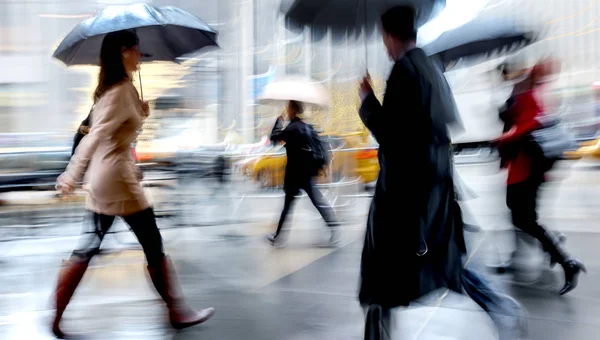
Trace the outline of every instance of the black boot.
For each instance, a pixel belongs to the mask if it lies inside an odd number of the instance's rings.
[[[540,241],[541,241],[545,251],[549,253],[551,257],[551,262],[560,263],[564,269],[565,277],[565,284],[558,294],[563,295],[576,288],[578,281],[578,277],[582,270],[585,274],[587,271],[585,267],[581,261],[573,257],[564,249],[563,244],[565,237],[561,234],[556,232],[546,231]]]
[[[560,290],[560,295],[564,295],[572,290],[577,287],[578,281],[578,277],[581,272],[588,273],[584,265],[580,260],[576,259],[566,260],[562,265],[565,273],[565,283],[564,287]]]
[[[554,238],[555,241],[559,243],[558,244],[562,246],[566,241],[566,236],[563,234],[559,232],[549,232],[553,234]],[[553,268],[556,264],[557,263],[554,258],[553,259],[551,255],[550,257],[550,267]]]

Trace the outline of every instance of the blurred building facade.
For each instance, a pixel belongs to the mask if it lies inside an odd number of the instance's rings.
[[[257,106],[255,100],[261,89],[268,82],[288,74],[304,74],[327,84],[333,92],[334,104],[331,112],[315,115],[314,119],[326,127],[354,131],[362,128],[356,116],[356,84],[365,69],[365,47],[362,42],[338,41],[334,44],[328,37],[316,41],[308,30],[299,35],[285,30],[279,0],[156,0],[147,2],[156,6],[171,5],[180,7],[202,18],[219,32],[220,50],[202,54],[181,65],[142,65],[145,99],[155,100],[162,96],[181,96],[183,104],[177,114],[199,120],[207,135],[207,143],[219,143],[230,131],[236,131],[244,142],[254,142],[267,132],[279,108]],[[0,7],[0,132],[28,132],[71,131],[87,113],[91,104],[90,96],[95,82],[96,68],[67,68],[51,58],[52,51],[66,34],[78,23],[106,6],[133,3],[120,0],[2,0]],[[562,70],[558,88],[590,88],[599,75],[598,51],[595,42],[600,31],[600,21],[595,22],[600,10],[600,4],[590,0],[490,0],[481,15],[507,15],[524,24],[538,23],[545,28],[544,40],[525,52],[531,60],[543,55],[553,55],[562,61]],[[463,115],[472,116],[477,112],[493,110],[489,103],[495,89],[494,80],[480,71],[479,80],[465,85],[459,77],[452,80]],[[390,66],[380,40],[375,36],[366,48],[369,56],[369,71],[375,78],[380,92]],[[465,77],[469,79],[475,70],[469,70]]]

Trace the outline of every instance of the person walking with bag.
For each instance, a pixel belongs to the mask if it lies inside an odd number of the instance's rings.
[[[152,283],[168,307],[170,323],[177,330],[201,323],[209,319],[216,312],[211,307],[198,312],[189,307],[183,298],[170,258],[164,254],[162,240],[153,210],[145,196],[139,180],[131,147],[144,118],[149,114],[149,104],[140,101],[138,93],[132,83],[132,74],[137,70],[140,59],[139,40],[135,32],[128,30],[108,33],[102,42],[98,85],[94,94],[95,105],[90,130],[77,147],[66,170],[57,180],[57,188],[65,195],[71,194],[84,175],[87,190],[86,207],[94,216],[94,231],[83,234],[79,244],[60,270],[56,291],[56,308],[51,330],[58,339],[67,337],[60,327],[62,316],[93,256],[99,253],[101,243],[117,215],[129,225],[141,244],[148,264],[148,270]]]
[[[518,93],[514,95],[514,103],[505,114],[505,118],[510,124],[511,128],[492,143],[497,145],[503,159],[503,164],[508,170],[506,202],[511,212],[513,225],[540,241],[544,250],[550,255],[552,264],[557,263],[563,267],[566,282],[558,294],[563,295],[577,287],[579,274],[587,270],[579,259],[572,257],[560,243],[560,239],[554,234],[548,231],[538,223],[537,202],[540,186],[545,182],[545,175],[550,166],[541,149],[532,138],[532,132],[541,127],[539,119],[543,115],[543,111],[536,97],[537,86],[550,71],[548,63],[537,63],[522,82]]]
[[[320,143],[318,136],[312,127],[304,122],[300,117],[304,110],[302,104],[296,101],[289,101],[286,111],[290,122],[284,129],[283,125],[284,119],[283,114],[278,117],[270,135],[270,139],[275,142],[285,142],[287,161],[284,180],[285,201],[278,224],[276,232],[267,236],[268,241],[274,245],[282,245],[279,241],[282,230],[293,202],[300,190],[304,190],[331,230],[331,235],[328,245],[333,246],[337,245],[340,239],[337,220],[334,211],[325,200],[320,191],[314,186],[313,179],[324,166],[326,161],[322,159],[322,164],[315,164],[315,152],[320,151],[311,149],[320,147],[315,143]],[[324,153],[319,157],[325,157]],[[327,150],[319,150],[323,152]]]

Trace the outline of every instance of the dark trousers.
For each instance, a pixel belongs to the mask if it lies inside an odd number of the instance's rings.
[[[500,340],[509,339],[511,340],[518,339],[516,336],[527,329],[523,329],[525,320],[524,309],[513,299],[498,287],[494,287],[485,277],[476,271],[465,267],[463,273],[463,287],[468,296],[485,311],[486,311],[497,327],[500,335]]]
[[[561,264],[565,262],[567,256],[559,246],[557,240],[542,226],[538,224],[537,205],[537,200],[538,192],[542,181],[528,180],[524,182],[508,185],[506,202],[508,207],[511,211],[512,221],[515,227],[532,236],[541,242],[543,249],[552,256],[553,261]]]
[[[303,180],[293,181],[293,183],[285,183],[285,198],[284,205],[275,235],[276,238],[280,233],[286,220],[288,214],[295,199],[297,194],[299,194],[300,190],[304,190],[311,201],[326,222],[328,226],[332,227],[336,225],[337,221],[333,210],[325,200],[321,193],[314,185],[311,177]]]
[[[142,247],[148,263],[149,267],[159,267],[164,257],[162,238],[160,234],[152,208],[149,208],[131,215],[120,217],[125,221],[136,236]],[[79,240],[79,244],[72,254],[72,256],[89,263],[93,256],[100,252],[100,247],[104,237],[111,227],[115,219],[115,216],[104,215],[90,212],[92,223],[86,224],[85,229]]]

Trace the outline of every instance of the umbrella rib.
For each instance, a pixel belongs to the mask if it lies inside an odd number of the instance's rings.
[[[71,54],[70,63],[66,65],[73,65],[73,61],[74,61],[77,54],[81,48],[84,44],[85,41],[90,38],[86,38],[81,40],[80,41],[80,42],[76,44],[77,48],[76,46],[76,50],[69,54]]]

